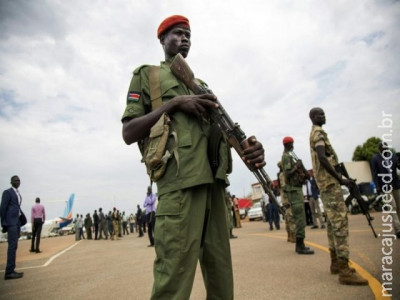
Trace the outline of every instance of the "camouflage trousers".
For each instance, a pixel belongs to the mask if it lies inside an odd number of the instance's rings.
[[[343,194],[340,184],[332,184],[320,191],[321,199],[322,200],[327,217],[327,233],[328,237],[329,247],[331,251],[336,252],[337,258],[349,259],[349,248],[348,237],[349,233],[348,228],[348,224],[347,209],[344,201]]]
[[[290,207],[286,209],[285,214],[285,223],[286,231],[289,232],[295,232],[295,224],[291,207]],[[285,204],[289,203],[288,197],[286,193],[282,189],[281,191],[281,200],[282,204]]]
[[[120,232],[119,229],[119,225],[117,220],[113,220],[112,222],[113,226],[113,232],[111,236],[111,239],[114,239],[114,237],[118,237]]]
[[[298,187],[291,187],[293,188],[287,190],[286,193],[288,197],[295,225],[295,234],[296,238],[300,238],[304,239],[305,237],[305,228],[306,224],[305,215],[304,202],[304,198],[301,187],[297,188]]]

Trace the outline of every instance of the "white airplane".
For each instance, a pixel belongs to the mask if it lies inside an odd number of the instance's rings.
[[[61,217],[49,220],[46,220],[42,227],[41,237],[50,237],[59,235],[58,231],[63,228],[64,228],[71,223],[73,219],[73,215],[72,211],[74,200],[74,192],[69,198],[66,205],[63,215]],[[21,238],[25,239],[26,238],[31,238],[32,234],[32,223],[27,223],[26,225],[21,227]]]

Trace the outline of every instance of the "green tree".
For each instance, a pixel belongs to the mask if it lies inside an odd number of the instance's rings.
[[[378,145],[380,141],[381,143],[381,139],[377,137],[369,137],[366,142],[361,145],[358,145],[355,150],[353,154],[352,160],[355,161],[371,161],[373,155],[380,152],[379,151]]]

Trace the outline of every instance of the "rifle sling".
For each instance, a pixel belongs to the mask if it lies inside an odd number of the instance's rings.
[[[149,66],[149,83],[150,97],[152,109],[152,111],[160,107],[161,107],[162,103],[161,93],[160,72],[160,68],[159,66],[155,66],[151,65],[153,66]]]

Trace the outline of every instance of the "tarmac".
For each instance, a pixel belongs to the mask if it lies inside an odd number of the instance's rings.
[[[235,299],[364,299],[400,299],[400,241],[387,237],[384,243],[382,236],[375,239],[364,216],[360,215],[349,215],[350,233],[350,253],[351,265],[369,282],[369,286],[349,286],[338,284],[338,275],[331,275],[329,270],[330,262],[326,229],[316,229],[306,228],[306,244],[316,251],[314,255],[299,255],[295,253],[293,243],[287,242],[285,229],[283,221],[280,230],[269,230],[268,224],[261,221],[248,222],[244,221],[241,228],[235,228],[233,232],[239,238],[231,240],[231,246],[235,286]],[[155,256],[154,248],[150,247],[147,236],[139,238],[136,232],[114,241],[106,240],[87,240],[75,241],[74,235],[41,239],[41,254],[30,253],[30,240],[19,241],[17,256],[17,271],[24,271],[24,277],[16,280],[6,280],[0,277],[0,299],[149,299],[153,283],[152,266]],[[198,266],[190,299],[206,299],[206,294],[199,265]],[[6,262],[7,243],[0,243],[0,275],[3,276]],[[373,224],[378,235],[383,230],[382,213],[371,213],[375,218]],[[382,283],[391,288],[386,296],[382,296]],[[383,263],[386,270],[386,277],[382,277]],[[389,239],[393,242],[390,246]]]

